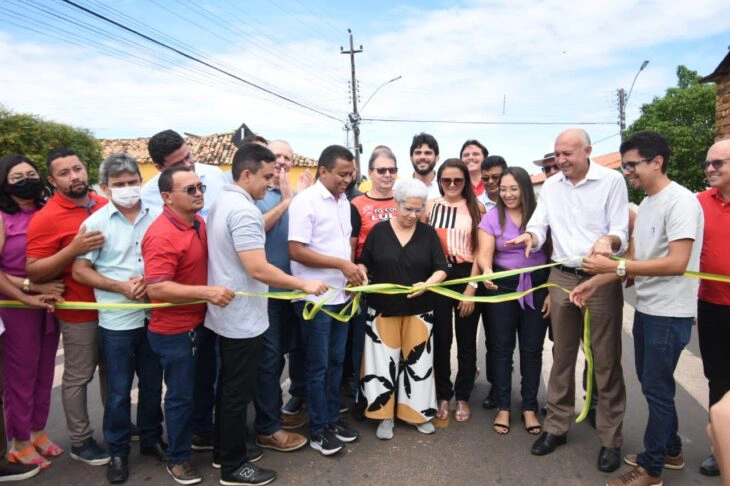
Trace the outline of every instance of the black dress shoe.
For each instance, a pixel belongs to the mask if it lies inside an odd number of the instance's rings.
[[[554,451],[557,447],[566,443],[567,439],[567,434],[559,435],[555,435],[548,432],[543,432],[540,436],[534,443],[531,449],[531,454],[539,456],[546,455]]]
[[[714,455],[710,455],[701,463],[700,470],[700,474],[707,476],[716,476],[720,475],[720,471]]]
[[[494,387],[492,387],[489,393],[482,403],[483,408],[488,409],[494,409],[497,407],[497,403],[494,394]]]
[[[167,463],[168,459],[166,453],[167,445],[163,440],[151,447],[140,447],[140,454],[142,455],[155,457],[158,461]]]
[[[108,481],[112,484],[117,484],[127,482],[129,474],[128,469],[128,460],[129,459],[117,456],[112,456],[106,472]]]
[[[615,448],[601,447],[598,458],[598,469],[603,472],[609,473],[618,469],[621,463],[620,448]]]

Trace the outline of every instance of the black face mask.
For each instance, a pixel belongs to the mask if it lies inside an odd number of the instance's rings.
[[[10,194],[20,199],[30,200],[33,199],[42,193],[44,187],[43,182],[39,179],[26,178],[14,184],[9,184],[7,187]]]

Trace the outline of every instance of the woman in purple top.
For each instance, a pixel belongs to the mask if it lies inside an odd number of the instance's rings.
[[[50,440],[44,430],[48,418],[55,365],[55,358],[59,340],[59,332],[55,316],[42,309],[0,309],[0,315],[6,328],[2,341],[2,362],[4,382],[3,398],[8,440],[13,441],[8,456],[10,461],[37,464],[44,468],[52,464],[42,456],[54,457],[63,453],[63,449]],[[60,281],[37,284],[27,278],[25,271],[27,229],[29,221],[45,202],[47,191],[34,164],[26,157],[15,154],[4,157],[0,162],[0,269],[15,286],[27,293],[63,294],[64,286]],[[7,295],[0,295],[0,299],[8,299]]]
[[[517,336],[519,337],[520,367],[522,378],[522,417],[526,430],[531,434],[540,434],[542,429],[536,413],[538,407],[537,398],[541,369],[543,343],[547,327],[548,308],[543,315],[543,306],[546,301],[547,289],[541,289],[518,300],[488,305],[487,311],[489,331],[493,341],[495,357],[494,383],[498,412],[494,422],[494,430],[499,434],[507,434],[510,429],[511,378],[512,360]],[[524,229],[536,206],[536,201],[529,175],[523,168],[510,167],[501,175],[499,198],[496,207],[484,216],[479,226],[479,250],[477,260],[483,274],[544,264],[549,260],[544,248],[525,257],[525,247],[505,247],[504,243],[523,233]],[[486,288],[496,289],[496,294],[504,294],[528,289],[546,283],[549,271],[544,269],[498,280],[494,283],[485,281]]]

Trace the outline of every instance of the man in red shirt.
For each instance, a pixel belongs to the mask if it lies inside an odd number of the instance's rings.
[[[224,307],[233,299],[234,293],[227,288],[207,285],[207,237],[205,223],[197,213],[203,207],[205,187],[196,173],[183,166],[166,169],[159,177],[159,188],[164,204],[163,212],[149,227],[142,242],[142,252],[145,264],[145,279],[148,295],[154,302],[184,303],[202,300]],[[202,481],[200,474],[190,461],[192,445],[194,408],[212,400],[213,381],[208,374],[209,363],[197,362],[201,353],[211,351],[201,349],[213,334],[202,325],[205,317],[206,303],[152,309],[148,330],[149,345],[159,357],[164,373],[167,390],[165,397],[165,416],[169,444],[167,451],[168,460],[167,471],[179,484],[196,484]]]
[[[55,193],[45,206],[33,217],[28,227],[26,272],[30,281],[40,283],[63,277],[65,286],[64,300],[95,302],[93,289],[75,281],[71,275],[73,260],[79,255],[100,248],[104,242],[104,238],[99,231],[86,232],[80,225],[89,215],[105,205],[107,200],[89,191],[88,178],[86,167],[73,150],[61,149],[50,153],[47,159],[48,182],[55,188]],[[93,378],[95,370],[99,364],[102,401],[105,401],[103,369],[99,360],[98,343],[98,316],[96,311],[72,310],[60,310],[55,311],[60,323],[64,350],[64,371],[62,381],[62,402],[72,446],[71,457],[90,465],[106,465],[110,460],[108,453],[93,440],[87,409],[87,385]]]
[[[703,245],[700,260],[700,271],[713,274],[730,275],[730,259],[727,258],[726,251],[730,235],[730,140],[723,140],[712,145],[702,165],[711,188],[699,194],[698,198],[703,209],[705,221]],[[730,389],[730,356],[727,352],[727,346],[730,341],[730,284],[702,279],[698,296],[698,337],[705,375],[709,383],[709,403],[710,407],[721,400]],[[714,456],[710,455],[701,465],[700,473],[710,476],[718,476],[720,472]]]

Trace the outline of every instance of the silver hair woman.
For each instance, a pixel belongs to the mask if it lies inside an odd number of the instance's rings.
[[[378,438],[385,440],[393,438],[394,420],[396,416],[426,434],[435,433],[435,428],[430,421],[436,411],[435,388],[433,376],[433,356],[430,343],[432,323],[433,294],[420,290],[407,295],[369,294],[365,340],[362,364],[361,395],[367,403],[365,416],[381,421],[376,433]],[[447,264],[437,233],[428,225],[420,222],[420,216],[425,210],[428,190],[423,183],[414,179],[404,179],[396,184],[394,194],[397,205],[396,215],[389,220],[376,224],[367,236],[359,262],[361,269],[368,273],[371,283],[389,283],[417,286],[442,282],[446,277]]]

